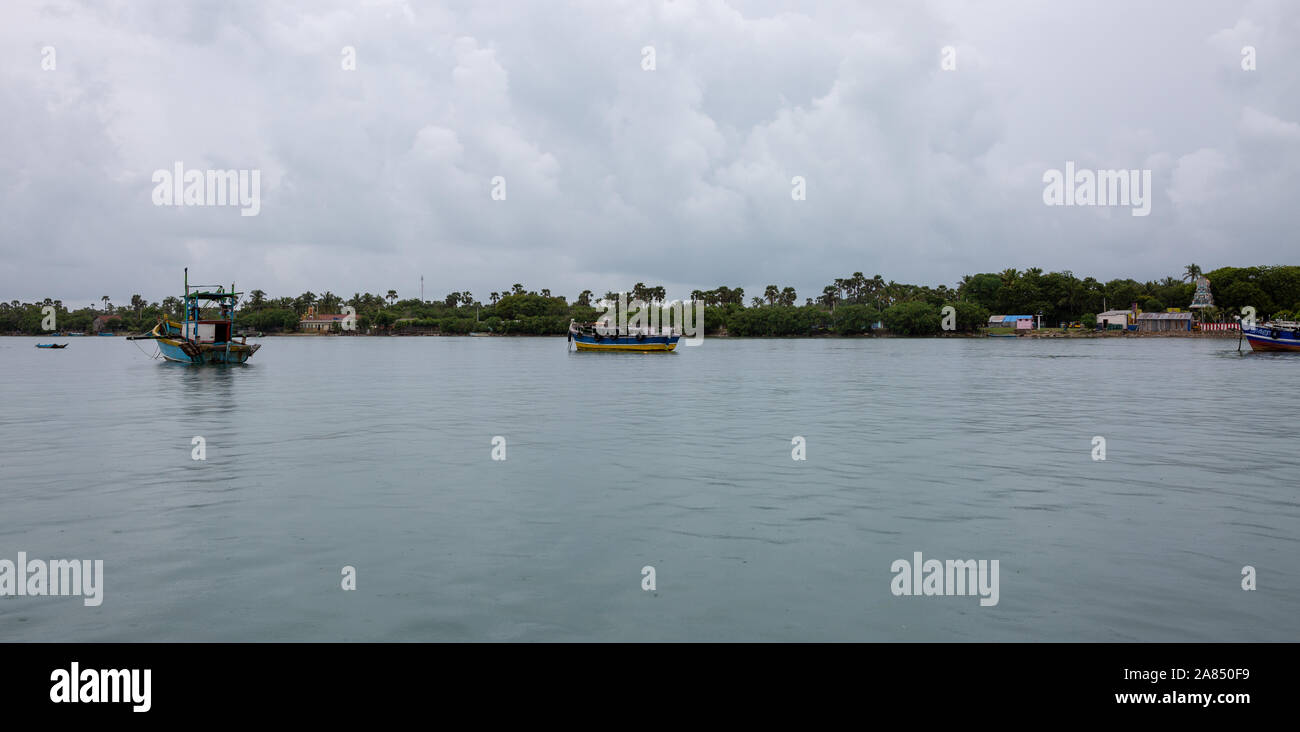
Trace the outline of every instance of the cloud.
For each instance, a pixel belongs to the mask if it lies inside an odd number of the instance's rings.
[[[1163,277],[1192,260],[1206,265],[1287,261],[1300,214],[1288,198],[1296,186],[1300,72],[1279,60],[1299,55],[1300,12],[1294,4],[1191,2],[1172,7],[1109,8],[1089,3],[1018,5],[812,3],[779,9],[762,2],[583,3],[532,5],[303,2],[88,7],[68,2],[0,8],[0,290],[4,299],[129,297],[173,295],[181,269],[277,294],[327,290],[414,293],[423,273],[428,297],[466,288],[482,297],[518,282],[567,294],[663,283],[675,296],[718,285],[794,285],[804,297],[854,270],[925,284],[953,283],[966,273],[1034,266],[1103,276]],[[1041,175],[1069,160],[1094,168],[1152,168],[1156,191],[1151,217],[1042,206]],[[188,166],[262,170],[261,215],[241,218],[237,210],[153,207],[150,175],[179,161]],[[1259,70],[1240,70],[1240,45],[1258,47]],[[957,70],[940,69],[941,48],[957,48]],[[41,69],[41,48],[57,48],[57,70]],[[508,200],[491,200],[494,176],[506,178]],[[806,179],[807,200],[791,200],[792,177]],[[655,47],[656,69],[641,68],[645,46]],[[356,70],[343,69],[343,47],[356,50]]]

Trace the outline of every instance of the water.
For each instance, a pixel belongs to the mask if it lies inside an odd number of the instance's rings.
[[[153,361],[121,338],[72,338],[64,351],[33,349],[34,338],[0,338],[3,393],[0,402],[0,557],[104,559],[104,603],[94,609],[71,597],[0,597],[0,641],[493,640],[966,640],[1163,641],[1296,640],[1300,625],[1296,418],[1298,357],[1236,354],[1236,340],[711,340],[675,354],[568,353],[563,338],[269,338],[247,367],[190,367]],[[1000,560],[999,604],[981,608],[977,597],[895,597],[890,564],[918,551],[927,558]],[[1244,565],[1257,569],[1258,591],[1241,590]],[[343,566],[356,567],[357,591],[340,589]],[[806,439],[807,461],[791,460],[793,436]],[[193,436],[206,438],[206,461],[191,460]],[[1106,438],[1107,461],[1092,460],[1093,436]],[[506,439],[506,461],[492,461],[493,436]],[[641,590],[644,566],[656,568],[656,590]]]

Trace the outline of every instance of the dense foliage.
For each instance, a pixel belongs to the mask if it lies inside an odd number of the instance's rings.
[[[744,289],[727,287],[692,292],[690,297],[704,303],[705,334],[747,336],[863,335],[881,328],[898,335],[934,335],[941,332],[942,307],[952,305],[957,332],[975,332],[986,324],[990,314],[1040,315],[1046,325],[1077,321],[1091,327],[1100,311],[1133,306],[1149,312],[1190,305],[1201,268],[1187,265],[1182,276],[1141,283],[1128,278],[1103,282],[1090,277],[1079,279],[1069,271],[1045,273],[1037,268],[968,275],[954,288],[903,284],[857,273],[826,285],[818,296],[799,304],[795,288],[770,285],[746,304]],[[480,302],[469,292],[453,292],[436,301],[400,300],[393,289],[383,295],[356,292],[351,298],[307,292],[295,297],[268,298],[262,290],[248,292],[236,315],[237,331],[292,332],[310,308],[319,313],[339,313],[347,305],[355,310],[359,332],[434,332],[458,334],[481,332],[512,335],[563,335],[570,320],[593,321],[604,311],[603,302],[617,300],[618,293],[608,291],[600,298],[587,289],[572,303],[546,289],[536,293],[517,284]],[[1224,267],[1208,273],[1216,306],[1203,314],[1207,320],[1226,320],[1246,306],[1255,307],[1258,318],[1300,318],[1300,266],[1241,267]],[[42,333],[43,305],[56,309],[58,330],[91,332],[98,318],[101,328],[121,332],[147,331],[165,313],[179,318],[180,302],[175,296],[153,304],[134,294],[129,306],[115,307],[106,295],[101,306],[67,310],[60,301],[0,303],[0,333]],[[638,283],[628,290],[630,299],[663,303],[665,288]]]

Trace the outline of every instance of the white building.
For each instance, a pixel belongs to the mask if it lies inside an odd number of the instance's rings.
[[[1098,327],[1106,328],[1113,324],[1118,326],[1125,327],[1129,326],[1129,319],[1133,315],[1133,311],[1129,310],[1110,310],[1096,315]]]

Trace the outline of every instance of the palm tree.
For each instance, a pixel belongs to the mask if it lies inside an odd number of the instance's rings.
[[[551,291],[547,288],[543,288],[541,292],[542,297],[549,298],[551,297]]]
[[[105,312],[111,313],[111,305],[109,301],[110,299],[108,295],[101,296],[101,300],[104,306]]]
[[[634,300],[645,301],[648,299],[647,290],[647,286],[641,282],[637,282],[633,287],[631,291],[631,299]]]
[[[780,291],[777,285],[771,284],[766,287],[764,293],[764,299],[767,300],[770,305],[775,305],[780,296]]]
[[[762,306],[763,301],[760,297],[754,296],[751,300],[751,306],[757,308]]]
[[[822,304],[826,305],[833,312],[835,304],[839,301],[839,289],[833,285],[828,285],[824,288],[821,300]]]
[[[490,302],[494,307],[498,301],[500,296],[498,292],[490,292]]]
[[[575,304],[584,307],[590,307],[593,294],[592,290],[583,290],[579,295]]]
[[[514,283],[511,288],[511,293],[515,295],[519,295],[524,294],[524,287],[519,283]]]
[[[250,292],[249,307],[255,309],[261,307],[264,303],[266,294],[263,290],[255,289]]]
[[[394,289],[389,289],[386,295],[386,299],[389,300],[390,306],[396,301],[397,297],[397,293]]]
[[[1203,274],[1201,267],[1193,263],[1186,266],[1182,279],[1191,282],[1196,282]]]
[[[793,287],[787,286],[782,290],[780,298],[780,303],[785,306],[793,306],[797,300],[797,292]]]

